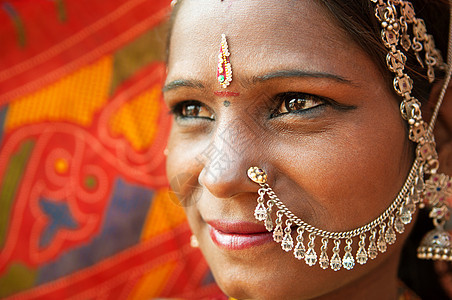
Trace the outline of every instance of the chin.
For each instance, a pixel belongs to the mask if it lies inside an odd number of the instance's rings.
[[[279,253],[279,258],[256,255],[260,263],[253,263],[250,261],[248,265],[227,263],[220,263],[217,256],[214,262],[209,262],[216,281],[219,286],[225,294],[236,299],[310,299],[321,295],[331,289],[325,284],[318,286],[319,281],[316,279],[323,278],[330,282],[338,282],[327,278],[332,275],[337,277],[338,273],[325,276],[322,270],[316,270],[304,265],[304,263],[289,257],[291,261],[289,264],[286,259],[281,259],[286,253]],[[301,267],[304,271],[300,272]]]
[[[357,286],[363,283],[366,287],[370,282],[374,282],[381,276],[389,277],[394,271],[391,266],[397,266],[397,261],[391,260],[397,258],[397,253],[389,252],[387,256],[382,256],[362,266],[357,266],[352,270],[341,270],[336,272],[332,270],[323,270],[318,267],[309,267],[302,261],[294,259],[290,253],[281,252],[279,245],[275,244],[276,247],[262,251],[250,251],[254,256],[244,252],[242,257],[239,252],[234,252],[233,258],[213,252],[208,253],[206,257],[218,285],[226,295],[238,299],[330,299],[339,295],[348,295],[353,294]]]

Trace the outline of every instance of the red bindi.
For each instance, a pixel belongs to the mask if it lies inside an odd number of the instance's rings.
[[[240,95],[241,94],[237,92],[223,91],[216,91],[215,90],[214,95],[218,96],[227,97],[235,97]]]

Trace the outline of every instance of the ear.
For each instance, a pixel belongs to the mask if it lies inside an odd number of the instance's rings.
[[[439,172],[446,173],[444,174],[452,175],[452,80],[448,87],[442,104],[439,113],[434,130],[434,132],[440,164]],[[439,95],[441,91],[443,83],[442,80],[433,86],[426,109],[427,108],[426,112],[429,116],[425,119],[429,119],[437,103]]]

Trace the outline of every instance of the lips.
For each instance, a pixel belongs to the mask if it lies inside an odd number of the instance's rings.
[[[258,246],[266,243],[272,241],[272,232],[268,232],[263,225],[249,222],[233,222],[221,221],[215,220],[217,221],[208,221],[209,232],[212,240],[218,247],[228,250],[241,250]]]

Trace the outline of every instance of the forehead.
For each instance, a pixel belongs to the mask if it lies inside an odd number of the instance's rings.
[[[174,24],[170,45],[169,68],[168,77],[189,76],[208,76],[202,73],[207,69],[215,69],[222,33],[226,34],[231,54],[231,62],[235,76],[245,77],[257,73],[265,72],[269,69],[300,68],[310,71],[319,71],[332,72],[350,62],[350,55],[355,55],[362,50],[350,40],[344,30],[337,25],[330,14],[315,1],[306,1],[284,0],[280,1],[268,0],[214,0],[182,0],[181,6]]]

